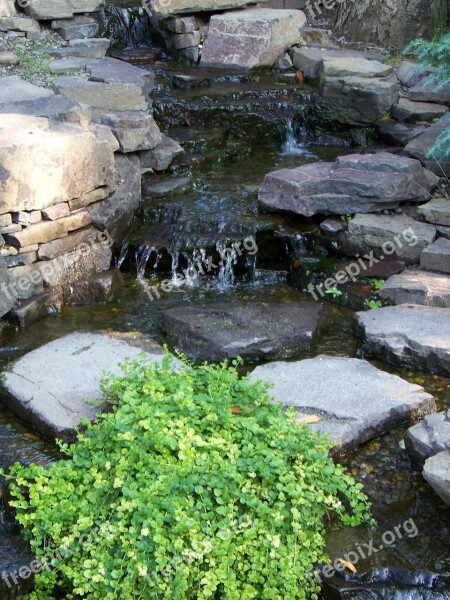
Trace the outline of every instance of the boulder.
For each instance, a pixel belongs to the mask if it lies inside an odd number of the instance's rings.
[[[403,201],[418,201],[429,198],[430,192],[437,183],[437,178],[424,170],[419,161],[409,160],[397,155],[382,152],[377,154],[357,154],[340,157],[335,163],[314,163],[291,169],[283,169],[266,175],[259,191],[259,202],[262,208],[272,211],[285,211],[309,217],[318,214],[328,215],[378,211],[385,208],[395,208]]]
[[[12,309],[14,305],[16,300],[16,296],[9,287],[10,283],[10,276],[7,267],[6,262],[4,258],[0,257],[0,318],[2,317]]]
[[[71,306],[77,306],[107,302],[124,284],[122,276],[120,272],[116,267],[109,270],[95,274],[88,278],[67,284],[63,288],[64,300],[64,304]]]
[[[351,254],[373,251],[374,256],[378,258],[389,256],[398,258],[410,264],[414,263],[419,261],[422,251],[433,242],[436,236],[436,230],[434,226],[413,219],[403,215],[358,214],[349,222],[346,237],[346,243],[350,245]]]
[[[420,259],[420,264],[422,268],[429,271],[433,271],[450,275],[450,240],[443,237],[440,237],[432,244],[423,250]],[[450,293],[450,277],[448,277],[447,283]]]
[[[429,202],[418,207],[418,212],[426,221],[437,225],[450,226],[450,202],[448,198],[432,198]]]
[[[125,153],[134,152],[142,150],[149,150],[155,148],[162,140],[162,135],[152,115],[147,112],[141,111],[109,112],[104,114],[102,111],[94,110],[93,115],[93,121],[109,127],[119,143],[119,151]]]
[[[61,123],[52,123],[45,118],[22,115],[0,114],[0,186],[2,190],[2,202],[0,206],[0,214],[13,211],[28,210],[40,210],[54,204],[76,198],[99,187],[112,186],[114,174],[114,158],[111,143],[76,125]]]
[[[176,157],[184,153],[182,146],[175,140],[163,134],[161,141],[156,147],[149,151],[140,152],[141,166],[144,168],[150,168],[156,171],[166,171]]]
[[[11,76],[1,78],[2,84],[0,87],[0,107],[3,105],[10,105],[19,102],[33,101],[55,95],[54,92],[50,89],[37,86],[26,81],[15,75]]]
[[[204,43],[200,66],[217,68],[230,67],[249,68],[274,65],[277,58],[294,44],[299,38],[306,21],[303,11],[256,8],[232,12],[219,15],[213,15],[210,22],[207,39]]]
[[[219,12],[223,10],[230,9],[240,8],[250,4],[254,3],[254,0],[171,0],[171,3],[166,0],[153,0],[151,4],[151,10],[157,17],[162,18],[184,13],[189,14],[201,12]]]
[[[103,409],[93,405],[88,401],[101,399],[99,388],[100,381],[105,371],[120,375],[119,365],[127,358],[138,358],[139,354],[149,348],[145,355],[148,360],[161,362],[163,349],[150,343],[138,345],[105,334],[91,333],[73,333],[45,345],[27,354],[17,361],[5,374],[3,384],[5,393],[4,401],[8,408],[42,435],[51,440],[57,438],[71,442],[75,437],[75,428],[79,426],[82,416],[91,420]]]
[[[160,318],[160,326],[171,344],[179,348],[189,356],[201,361],[205,360],[218,361],[239,356],[249,360],[270,360],[297,356],[301,351],[309,349],[318,328],[322,309],[321,305],[311,302],[294,302],[282,304],[254,302],[249,304],[230,305],[183,306],[166,310]]]
[[[120,245],[129,230],[135,211],[138,206],[141,199],[141,171],[140,162],[138,156],[130,154],[126,155],[117,154],[115,158],[116,162],[116,169],[117,173],[116,178],[117,185],[115,191],[107,198],[89,205],[88,210],[95,226],[102,230],[106,230],[116,246]]]
[[[435,411],[435,399],[420,386],[409,383],[398,377],[379,370],[366,361],[357,359],[321,355],[315,358],[294,362],[276,362],[257,367],[251,374],[252,379],[259,379],[274,386],[268,391],[275,401],[294,408],[299,414],[298,422],[306,422],[311,429],[328,435],[337,446],[332,450],[335,454],[350,450],[374,437],[382,434],[404,423]]]
[[[412,101],[406,98],[401,98],[392,110],[392,116],[399,121],[414,123],[420,121],[432,121],[441,117],[448,111],[448,107],[443,105],[427,102],[422,102]]]
[[[450,115],[446,115],[434,123],[429,127],[419,136],[410,142],[404,149],[404,154],[410,157],[420,160],[425,167],[439,176],[442,176],[443,172],[450,176],[450,157],[442,158],[438,162],[435,158],[426,156],[429,151],[434,145],[441,134],[450,127]]]
[[[446,504],[450,506],[450,450],[445,450],[426,460],[423,471],[423,475],[425,479]]]
[[[78,13],[89,13],[99,11],[103,4],[103,0],[32,0],[26,7],[27,12],[33,17],[39,20],[64,19],[71,18]]]
[[[60,312],[63,304],[62,291],[60,287],[48,290],[46,290],[31,297],[30,299],[19,302],[8,315],[9,319],[16,322],[22,328],[28,327],[41,319]]]
[[[407,304],[409,303],[428,306],[445,307],[450,307],[450,290],[449,277],[441,273],[435,273],[422,270],[407,270],[402,273],[391,276],[382,287],[379,293],[382,299],[387,300],[393,304]]]
[[[422,467],[426,459],[438,453],[446,450],[450,443],[450,411],[444,411],[436,414],[428,415],[419,423],[409,428],[405,437],[405,444],[408,451],[411,455],[416,463]]]
[[[450,309],[408,304],[403,304],[398,306],[388,307],[356,313],[356,324],[357,330],[364,339],[364,350],[368,355],[377,357],[397,365],[411,369],[450,375],[450,337],[442,333],[450,331]]]

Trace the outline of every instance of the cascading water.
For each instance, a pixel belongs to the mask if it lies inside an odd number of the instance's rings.
[[[228,248],[226,242],[220,241],[216,243],[216,249],[220,256],[219,269],[217,280],[217,287],[219,291],[225,291],[231,288],[235,282],[234,265],[236,264],[238,257],[238,253],[235,247]]]
[[[308,150],[307,135],[308,131],[306,121],[303,122],[298,131],[299,131],[298,136],[294,127],[293,119],[288,119],[285,126],[286,130],[286,137],[282,149],[282,155],[292,155],[306,157],[317,158],[314,154]]]
[[[107,4],[103,9],[100,14],[102,30],[102,36],[107,37],[111,40],[111,47],[117,49],[124,49],[144,47],[153,47],[153,41],[152,39],[154,34],[149,15],[142,6],[126,7]]]

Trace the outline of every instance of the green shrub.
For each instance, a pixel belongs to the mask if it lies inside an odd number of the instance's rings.
[[[327,560],[324,548],[324,522],[337,515],[344,524],[354,526],[370,519],[368,500],[351,477],[328,457],[330,442],[304,425],[293,422],[295,413],[271,402],[264,385],[238,376],[235,364],[175,368],[168,356],[161,365],[129,361],[123,367],[124,377],[112,377],[101,386],[114,409],[86,427],[72,446],[60,445],[68,458],[46,468],[15,465],[10,473],[17,518],[37,557],[45,563],[44,554],[57,547],[64,560],[54,559],[52,570],[45,568],[36,577],[36,588],[29,598],[36,600],[52,599],[57,589],[69,590],[65,598],[111,599],[224,599],[228,600],[317,598],[313,566]]]

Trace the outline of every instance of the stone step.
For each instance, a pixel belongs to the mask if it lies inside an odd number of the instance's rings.
[[[98,21],[92,17],[84,16],[76,16],[71,19],[61,19],[52,21],[52,28],[64,39],[68,41],[70,40],[88,38],[95,38],[97,34],[99,26]]]
[[[448,285],[450,289],[450,240],[443,237],[439,238],[432,244],[423,250],[420,259],[420,264],[423,269],[448,274]]]
[[[418,207],[418,212],[424,219],[430,223],[433,223],[437,225],[441,225],[450,227],[450,198],[433,198],[427,203]]]
[[[329,435],[334,443],[333,453],[338,454],[355,448],[376,436],[380,435],[405,422],[435,411],[435,403],[433,397],[420,386],[409,383],[398,377],[377,369],[365,360],[321,355],[315,358],[294,362],[276,362],[257,367],[252,373],[251,377],[274,385],[269,391],[275,402],[294,407],[299,414],[299,422],[305,421],[310,429]]]
[[[374,356],[405,368],[441,374],[450,376],[450,337],[448,333],[450,329],[450,308],[441,308],[408,304],[403,304],[398,306],[387,307],[356,313],[355,322],[357,331],[364,339],[364,350],[367,355]]]
[[[391,276],[382,287],[379,293],[382,298],[396,305],[410,303],[427,306],[446,307],[450,307],[450,277],[442,273],[435,273],[423,270],[416,270],[407,270],[402,273]]]
[[[413,123],[427,121],[432,121],[441,117],[448,112],[448,107],[444,105],[427,102],[414,102],[406,98],[401,98],[392,110],[392,116],[399,121],[410,123]]]

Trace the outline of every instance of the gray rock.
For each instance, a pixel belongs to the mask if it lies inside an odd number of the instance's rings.
[[[175,140],[163,134],[161,142],[152,150],[146,151],[140,153],[141,164],[143,168],[150,168],[159,172],[167,170],[176,157],[184,153],[182,146]]]
[[[165,0],[155,0],[152,3],[152,11],[159,17],[168,17],[172,15],[187,14],[202,12],[219,12],[228,9],[240,8],[250,4],[254,3],[254,0],[173,0],[169,3]]]
[[[350,358],[335,357],[322,355],[314,358],[295,362],[276,362],[257,367],[252,373],[250,377],[274,384],[269,391],[275,401],[295,408],[299,413],[299,417],[308,420],[308,415],[315,415],[318,421],[307,426],[313,430],[328,434],[337,446],[333,449],[335,454],[350,450],[374,437],[378,436],[403,423],[435,411],[435,399],[420,386],[411,384],[398,377],[379,370],[366,361]]]
[[[432,198],[429,202],[418,207],[418,213],[427,221],[439,225],[450,226],[450,200],[447,198]]]
[[[287,70],[293,67],[293,65],[292,60],[288,53],[283,53],[285,54],[280,55],[275,62],[275,68],[282,71]]]
[[[437,179],[423,169],[419,161],[409,161],[398,155],[382,152],[381,153],[361,155],[357,154],[340,157],[335,163],[314,163],[291,169],[283,169],[266,175],[259,191],[259,202],[263,209],[274,211],[285,211],[310,217],[316,214],[323,214],[327,215],[378,211],[385,208],[394,208],[404,201],[416,201],[429,198],[429,192],[436,186]]]
[[[436,273],[420,270],[407,270],[400,274],[394,275],[388,279],[381,289],[379,293],[382,298],[394,304],[415,304],[427,306],[446,307],[450,307],[450,286],[448,276],[441,273]]]
[[[414,63],[410,61],[403,61],[398,69],[396,73],[399,80],[404,87],[410,88],[415,86],[426,77],[430,74],[431,70],[430,68],[425,67],[419,63]]]
[[[450,240],[450,227],[442,226],[437,225],[436,228],[439,237],[440,236]]]
[[[33,296],[29,299],[18,303],[8,316],[10,320],[16,321],[21,328],[27,327],[43,318],[60,312],[62,307],[63,302],[62,291],[60,287],[45,291]]]
[[[52,74],[59,75],[68,75],[85,71],[86,66],[90,60],[89,58],[73,57],[69,57],[56,60],[54,60],[49,63],[49,67]]]
[[[16,299],[15,295],[10,288],[10,276],[7,267],[6,262],[4,258],[0,257],[0,318],[2,317],[12,309],[15,303]]]
[[[43,291],[43,284],[41,271],[37,264],[27,265],[8,268],[8,271],[10,282],[8,294],[14,297],[14,300],[26,300]]]
[[[423,475],[425,479],[446,504],[450,506],[450,450],[446,450],[428,459],[425,463],[423,471]]]
[[[115,158],[116,162],[116,190],[107,198],[94,203],[88,206],[88,210],[92,218],[93,224],[100,229],[106,230],[116,246],[120,245],[128,231],[137,208],[141,199],[141,168],[139,159],[137,155],[130,154],[126,155],[117,154]]]
[[[426,127],[421,125],[401,123],[391,120],[384,120],[384,119],[375,123],[376,130],[379,137],[384,141],[389,144],[403,147],[425,131]]]
[[[63,39],[68,40],[88,38],[95,38],[98,31],[99,25],[96,19],[92,17],[78,15],[70,19],[61,19],[52,21],[52,27]]]
[[[299,38],[306,21],[303,11],[255,8],[215,15],[211,19],[207,38],[204,44],[200,64],[204,67],[238,67],[247,69],[262,66],[272,66],[280,55],[292,46]]]
[[[143,185],[143,192],[146,197],[157,198],[161,198],[169,196],[173,194],[181,193],[192,188],[192,179],[189,177],[169,177],[164,179],[159,178],[155,181],[151,180]]]
[[[318,329],[322,306],[312,302],[294,302],[281,304],[254,302],[249,304],[231,305],[182,306],[165,311],[160,318],[160,325],[168,340],[188,355],[198,360],[210,360],[215,361],[238,356],[251,360],[269,360],[292,357],[309,348]]]
[[[7,32],[14,31],[27,33],[32,32],[40,32],[40,26],[38,22],[34,19],[27,18],[23,16],[13,16],[9,18],[0,18],[0,31],[5,31]]]
[[[15,7],[14,0],[0,0],[0,17],[10,17],[14,15],[15,15],[16,11]]]
[[[293,47],[289,52],[293,62],[294,67],[302,71],[306,79],[313,80],[318,80],[320,76],[324,57],[328,57],[338,59],[353,58],[371,60],[378,60],[380,55],[367,52],[347,50],[343,51],[339,49],[329,49],[322,46],[320,47]],[[302,38],[307,30],[306,27],[302,32]]]
[[[199,46],[202,37],[200,31],[193,31],[195,32],[188,33],[174,34],[165,41],[169,49],[178,50]]]
[[[2,84],[0,87],[0,106],[4,104],[10,105],[19,102],[32,101],[53,96],[54,92],[47,88],[37,86],[26,81],[15,75],[2,78]]]
[[[73,333],[43,346],[19,359],[5,375],[3,383],[5,390],[5,403],[8,408],[44,436],[52,440],[56,438],[71,442],[75,436],[74,428],[80,426],[80,418],[85,417],[91,420],[103,409],[94,407],[88,400],[100,400],[99,383],[105,371],[120,375],[118,365],[128,358],[137,358],[144,348],[105,334],[81,333]],[[145,353],[148,360],[161,362],[162,349],[154,346],[151,353]]]
[[[387,255],[401,259],[410,264],[419,261],[422,251],[433,242],[436,236],[436,230],[434,226],[418,221],[403,215],[358,214],[348,223],[347,241],[357,253],[367,252],[373,250],[375,256],[379,257]]]
[[[30,15],[39,20],[63,19],[72,17],[77,13],[95,12],[99,10],[103,4],[103,0],[33,0],[27,5],[26,10]]]
[[[375,60],[368,60],[364,58],[351,57],[343,55],[339,56],[335,56],[325,55],[322,60],[321,76],[325,78],[344,78],[348,77],[369,78],[385,78],[393,73],[393,67],[387,65]]]
[[[161,22],[161,26],[166,29],[174,33],[180,34],[185,33],[191,33],[199,30],[199,25],[196,17],[192,16],[188,16],[184,17],[174,17],[166,19]]]
[[[427,416],[419,423],[408,429],[405,438],[405,444],[408,451],[418,465],[423,466],[424,461],[434,455],[440,452],[445,451],[450,443],[450,414],[447,410],[439,413]]]
[[[406,98],[400,98],[399,102],[394,107],[392,111],[392,116],[399,121],[407,122],[430,121],[440,118],[448,111],[448,107],[440,104],[425,102],[414,102]]]
[[[340,50],[339,46],[336,46],[330,38],[328,32],[323,29],[312,27],[305,27],[302,32],[302,38],[305,43],[309,47],[317,47],[323,49],[330,49],[339,51]],[[306,0],[300,0],[300,4],[304,6],[285,6],[285,8],[299,8],[303,9],[306,4]]]
[[[428,78],[421,81],[420,84],[413,87],[409,90],[409,99],[416,102],[429,102],[450,105],[450,87],[448,86],[440,88],[432,79]]]
[[[91,119],[91,112],[90,107],[72,101],[62,96],[56,95],[43,98],[19,103],[0,105],[0,113],[8,113],[25,114],[30,116],[45,117],[53,121],[76,124],[86,128],[90,123]]]
[[[75,250],[79,247],[85,244],[92,244],[97,242],[104,238],[104,234],[91,225],[70,233],[68,236],[61,239],[54,240],[48,243],[39,245],[38,256],[40,260],[48,260]]]
[[[73,39],[69,41],[69,45],[64,47],[56,47],[47,50],[48,54],[53,57],[59,59],[80,57],[78,58],[102,59],[105,55],[110,43],[108,39],[104,38],[91,38],[89,39]]]
[[[421,134],[409,143],[404,150],[404,154],[411,157],[416,158],[421,161],[424,166],[441,177],[444,171],[448,175],[450,175],[450,157],[440,159],[438,163],[433,157],[427,157],[428,150],[434,146],[438,137],[442,134],[443,131],[450,127],[450,115],[446,115],[434,123]]]
[[[346,230],[347,226],[340,218],[336,217],[332,217],[326,219],[320,223],[320,230],[325,233],[334,236],[343,231]]]
[[[450,274],[450,240],[442,237],[439,238],[432,244],[423,250],[420,259],[420,264],[423,269],[436,272]],[[450,276],[447,283],[450,291]]]
[[[364,337],[364,349],[367,354],[407,368],[450,375],[450,337],[442,334],[450,330],[450,309],[406,304],[398,306],[388,307],[356,313],[356,324],[358,332]]]
[[[120,272],[116,267],[109,270],[95,274],[88,278],[67,284],[63,287],[64,303],[70,306],[77,306],[102,303],[106,302],[124,285],[124,281]]]
[[[162,140],[162,135],[152,115],[147,112],[141,111],[120,111],[104,113],[102,111],[94,110],[92,115],[93,121],[109,127],[120,144],[119,150],[124,153],[134,152],[142,150],[149,150],[155,148]]]

